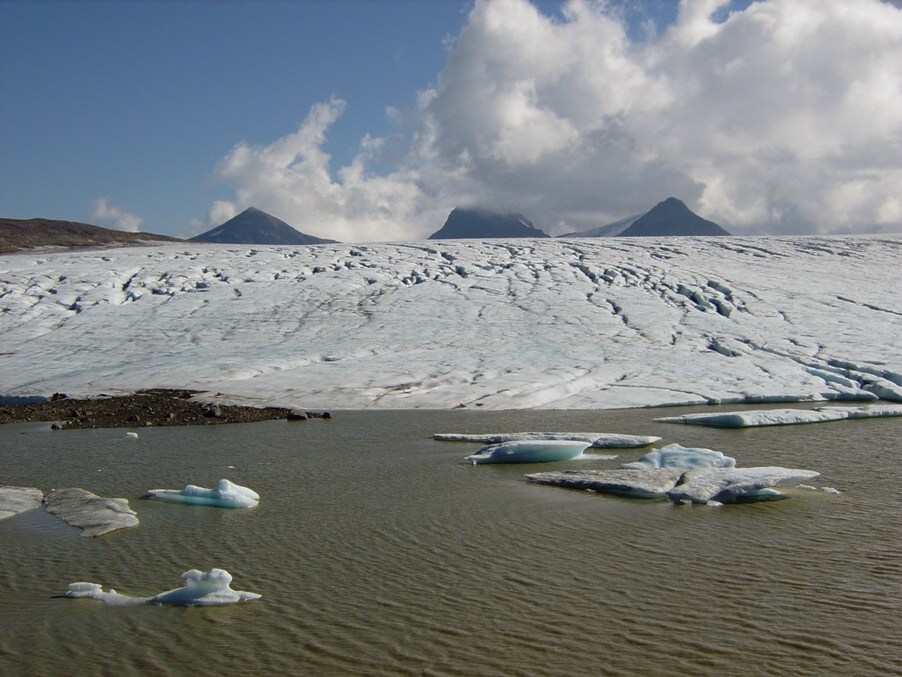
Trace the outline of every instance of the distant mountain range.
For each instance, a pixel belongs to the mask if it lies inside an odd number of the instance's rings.
[[[0,218],[0,254],[42,246],[73,247],[123,245],[147,242],[177,242],[180,238],[141,232],[125,232],[83,223],[39,218],[22,220]],[[695,214],[680,200],[670,197],[656,205],[648,212],[588,230],[570,233],[560,236],[572,238],[653,236],[711,236],[730,235],[722,227]],[[262,245],[308,245],[337,243],[333,240],[320,238],[302,233],[283,221],[257,208],[251,207],[220,225],[190,239],[195,242]],[[441,228],[427,239],[545,238],[550,237],[520,213],[491,211],[487,209],[457,208],[452,210]]]
[[[496,212],[484,209],[473,209],[455,208],[450,213],[441,229],[429,236],[429,240],[450,239],[462,239],[511,238],[544,238],[549,236],[541,230],[537,228],[521,214]]]
[[[680,236],[721,236],[731,234],[717,224],[702,218],[693,212],[681,201],[673,197],[669,197],[644,214],[628,217],[600,227],[584,231],[565,234],[559,237],[632,237],[655,236],[659,237]]]
[[[38,247],[82,247],[133,244],[143,242],[179,242],[179,238],[142,232],[128,232],[109,229],[85,223],[39,218],[21,220],[15,219],[0,218],[0,253],[8,253]]]
[[[303,245],[335,243],[335,240],[324,239],[302,233],[283,221],[257,208],[250,207],[239,214],[220,225],[190,239],[190,241],[214,243],[272,245]]]
[[[587,237],[692,236],[707,236],[730,235],[727,231],[714,222],[704,219],[693,212],[681,201],[670,196],[645,213],[628,217],[590,230],[568,233],[558,237],[583,238]],[[456,208],[451,212],[442,228],[430,236],[429,240],[446,239],[529,238],[550,237],[520,213],[497,212],[485,209],[472,209]]]

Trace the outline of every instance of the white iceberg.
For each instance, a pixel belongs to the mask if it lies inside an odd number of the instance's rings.
[[[497,444],[516,441],[542,440],[583,441],[588,443],[591,448],[629,448],[646,446],[660,440],[659,436],[646,436],[604,433],[582,432],[520,432],[515,433],[475,434],[441,433],[433,434],[433,439],[443,441],[477,442],[485,444]]]
[[[734,458],[726,456],[721,452],[704,448],[689,448],[676,444],[671,444],[664,447],[651,451],[633,462],[622,464],[620,468],[639,470],[669,468],[686,470],[704,467],[716,467],[731,468],[737,464]]]
[[[124,498],[110,498],[102,497],[80,488],[67,488],[65,489],[55,489],[43,497],[45,509],[70,525],[82,529],[82,536],[91,537],[102,535],[115,530],[137,526],[139,521],[135,512],[129,508],[128,500]]]
[[[852,419],[902,416],[902,405],[885,404],[849,407],[831,406],[818,407],[814,409],[794,409],[790,408],[766,410],[757,410],[711,413],[688,414],[680,416],[657,418],[660,422],[680,423],[725,428],[738,428],[816,423]]]
[[[777,486],[789,486],[801,484],[816,477],[821,473],[815,471],[777,467],[754,467],[750,468],[704,468],[686,471],[675,487],[666,493],[674,502],[687,502],[702,504],[712,501],[722,503],[750,502],[764,500],[773,500],[784,496],[771,488]]]
[[[77,582],[69,584],[65,597],[73,598],[89,598],[116,605],[156,604],[178,606],[219,606],[260,599],[262,595],[250,592],[232,590],[230,584],[233,580],[230,573],[223,569],[214,568],[207,572],[192,569],[180,575],[185,582],[184,586],[149,597],[137,597],[121,594],[112,589],[104,592],[100,584],[87,582]]]
[[[473,454],[464,458],[474,464],[527,463],[536,463],[572,460],[580,456],[590,444],[585,441],[559,440],[522,440],[484,446]]]
[[[152,489],[147,492],[144,497],[169,502],[182,504],[229,508],[249,508],[254,507],[259,503],[260,495],[250,489],[233,483],[226,479],[221,479],[214,490],[190,484],[181,490],[165,489]]]
[[[40,489],[27,487],[5,486],[0,486],[0,521],[11,517],[22,512],[40,507],[43,497],[43,493]]]

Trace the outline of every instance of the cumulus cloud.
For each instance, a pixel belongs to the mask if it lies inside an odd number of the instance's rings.
[[[570,0],[555,17],[546,16],[526,0],[477,0],[463,28],[449,47],[447,62],[434,87],[421,91],[417,109],[402,116],[414,125],[407,153],[397,171],[379,175],[367,170],[384,141],[365,136],[352,163],[333,170],[324,148],[327,132],[345,108],[338,98],[315,105],[298,130],[262,148],[240,143],[220,162],[216,175],[236,189],[236,207],[250,204],[272,210],[305,232],[346,241],[418,238],[438,229],[450,208],[464,203],[519,210],[551,233],[585,229],[644,211],[671,194],[737,233],[902,232],[902,70],[902,9],[880,0],[759,0],[739,10],[724,0],[682,0],[676,21],[661,31],[646,28],[641,39],[632,38],[621,7],[599,0]]]
[[[415,168],[409,168],[385,175],[375,175],[367,172],[366,165],[380,149],[382,141],[367,136],[360,142],[360,152],[351,163],[332,172],[329,155],[323,151],[327,131],[346,108],[343,100],[334,98],[314,105],[297,130],[262,148],[239,142],[220,162],[216,170],[217,177],[235,188],[237,197],[234,209],[254,206],[278,215],[300,231],[312,235],[345,241],[406,239],[428,235],[429,217],[436,218]]]
[[[130,232],[139,232],[140,227],[143,223],[143,219],[136,215],[125,211],[111,204],[109,196],[95,200],[91,218],[98,221],[102,224],[120,230]]]

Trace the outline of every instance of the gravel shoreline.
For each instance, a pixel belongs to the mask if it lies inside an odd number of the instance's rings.
[[[175,426],[257,422],[282,419],[330,418],[329,413],[315,413],[275,407],[259,407],[202,403],[192,399],[199,392],[187,390],[153,389],[122,396],[102,396],[86,399],[71,398],[63,394],[57,394],[42,402],[0,406],[0,424],[23,422],[54,422],[54,427],[61,429],[110,428],[131,428],[151,426]]]

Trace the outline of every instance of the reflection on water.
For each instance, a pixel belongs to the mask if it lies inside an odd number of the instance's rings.
[[[338,412],[332,421],[141,429],[134,440],[120,430],[50,432],[38,425],[0,427],[0,483],[43,488],[80,486],[102,495],[128,497],[142,525],[92,540],[38,509],[0,523],[0,672],[5,675],[182,673],[189,669],[240,674],[496,675],[647,674],[885,674],[902,672],[897,618],[902,617],[902,520],[898,448],[902,418],[748,430],[717,430],[653,422],[653,417],[691,409],[597,412]],[[521,477],[538,466],[472,466],[461,461],[479,445],[433,441],[432,432],[511,432],[530,430],[570,430],[662,435],[662,442],[715,448],[737,458],[739,465],[781,465],[821,471],[817,485],[836,487],[841,495],[792,489],[792,500],[714,509],[608,497],[525,483]],[[72,581],[95,581],[125,594],[148,595],[178,586],[182,571],[223,567],[234,575],[233,588],[263,593],[261,602],[222,608],[111,607],[92,601],[57,598]],[[196,508],[138,500],[147,489],[213,485],[224,477],[261,493],[261,505],[251,510]],[[628,449],[616,461],[577,461],[539,466],[543,470],[586,464],[612,468],[643,453]]]

